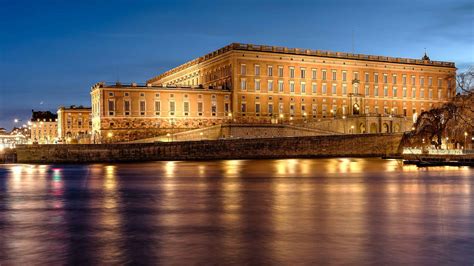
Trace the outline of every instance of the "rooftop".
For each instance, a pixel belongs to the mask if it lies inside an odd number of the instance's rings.
[[[56,118],[57,120],[57,114],[55,114],[49,111],[36,111],[32,110],[32,116],[31,121],[54,121]]]
[[[152,89],[175,90],[192,90],[207,91],[211,90],[220,91],[228,91],[228,89],[222,88],[215,88],[211,87],[207,88],[201,86],[179,85],[181,86],[171,85],[164,86],[162,85],[153,85],[149,83],[132,83],[110,82],[99,82],[91,87],[91,90],[98,88],[113,88],[142,89],[140,90],[147,89]]]
[[[301,48],[291,48],[279,46],[258,45],[252,44],[233,43],[220,49],[214,51],[203,56],[187,62],[177,67],[163,73],[147,81],[149,83],[160,79],[165,76],[175,73],[190,66],[200,63],[217,56],[233,50],[251,51],[275,53],[294,55],[301,55],[328,58],[348,59],[355,60],[375,61],[380,62],[406,64],[445,67],[455,68],[454,62],[434,61],[429,59],[427,56],[420,59],[416,59],[371,55],[331,51],[307,49]]]

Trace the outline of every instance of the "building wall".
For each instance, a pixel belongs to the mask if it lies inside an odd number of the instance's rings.
[[[312,120],[335,115],[340,116],[353,114],[355,103],[359,108],[359,114],[375,114],[415,116],[422,112],[445,102],[454,95],[455,85],[455,64],[443,62],[358,55],[354,59],[348,54],[334,57],[321,55],[317,56],[291,53],[287,47],[278,52],[272,47],[272,52],[267,52],[263,49],[235,49],[231,48],[222,49],[191,62],[150,80],[149,84],[171,84],[177,86],[187,84],[185,77],[197,72],[206,73],[228,68],[230,62],[233,97],[233,105],[232,112],[237,119],[248,122],[271,121],[270,116]],[[213,83],[207,83],[205,78],[201,78],[203,86],[213,85]],[[273,82],[273,89],[269,89],[269,82]],[[279,90],[279,82],[283,85],[283,91]],[[360,81],[353,85],[354,78]],[[272,68],[271,75],[268,70],[270,66]],[[274,111],[268,111],[271,105]],[[317,75],[313,77],[313,69]],[[305,76],[301,75],[304,68]],[[282,111],[278,110],[281,103]],[[281,76],[278,68],[282,69]]]
[[[62,140],[65,143],[89,143],[92,129],[92,119],[91,108],[66,108],[62,107],[58,109],[58,138]]]
[[[51,144],[56,142],[58,137],[58,126],[57,121],[48,120],[46,121],[30,121],[31,131],[31,140],[33,143],[46,144]]]
[[[267,46],[233,44],[179,66],[147,81],[146,86],[130,86],[98,84],[91,91],[92,102],[94,141],[124,141],[157,136],[163,133],[173,133],[232,121],[239,123],[276,123],[309,124],[336,117],[384,117],[377,122],[378,132],[385,132],[383,120],[389,120],[390,132],[407,130],[421,112],[444,103],[455,95],[455,63],[327,52]],[[203,112],[199,116],[196,110],[199,102],[203,103]],[[189,102],[190,111],[184,115],[184,103]],[[398,116],[406,118],[402,124],[395,121]],[[130,101],[130,108],[126,115],[125,101]],[[175,102],[175,112],[170,111],[170,102]],[[218,111],[212,115],[211,108],[213,102]],[[371,123],[366,123],[366,132],[370,132]],[[160,112],[153,106],[160,101]],[[143,112],[139,109],[143,101]]]
[[[177,132],[221,124],[231,119],[231,100],[229,91],[208,89],[190,88],[179,88],[181,89],[147,86],[143,87],[137,86],[121,86],[105,87],[99,84],[91,92],[92,101],[93,139],[97,142],[106,142],[129,141],[142,138],[153,137],[171,132]]]

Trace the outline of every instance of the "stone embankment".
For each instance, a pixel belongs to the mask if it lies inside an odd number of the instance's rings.
[[[231,159],[246,159],[324,157],[371,157],[392,155],[400,153],[399,145],[403,134],[354,134],[352,135],[339,135],[292,137],[250,139],[234,139],[173,142],[140,143],[120,144],[37,145],[19,145],[16,150],[17,163],[77,163],[100,162],[125,162],[163,160],[208,160]]]

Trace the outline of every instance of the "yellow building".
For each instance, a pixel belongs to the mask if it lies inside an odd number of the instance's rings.
[[[31,120],[28,123],[31,129],[31,142],[41,144],[51,144],[56,143],[58,139],[57,115],[52,113],[49,111],[33,111]]]
[[[128,140],[186,128],[194,128],[229,121],[232,115],[232,121],[240,123],[300,123],[309,126],[331,118],[357,119],[356,127],[353,133],[406,131],[419,113],[445,102],[455,95],[455,65],[451,62],[432,61],[426,55],[421,59],[410,59],[271,46],[235,43],[179,66],[149,80],[142,86],[111,86],[101,83],[92,88],[93,130],[103,137],[104,130],[119,126],[127,130]],[[197,95],[201,95],[203,112],[201,116],[196,116],[199,102]],[[129,115],[125,115],[125,97],[130,98]],[[163,111],[157,112],[153,102],[158,102]],[[111,139],[115,134],[124,135],[117,130],[109,134]],[[143,128],[155,128],[152,133]],[[217,112],[209,112],[213,105]],[[185,108],[190,108],[187,117]]]
[[[58,138],[64,143],[89,143],[91,138],[92,124],[91,109],[90,107],[76,106],[71,106],[67,108],[65,107],[60,107],[57,112],[58,116]]]

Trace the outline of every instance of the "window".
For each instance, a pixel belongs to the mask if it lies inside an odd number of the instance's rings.
[[[260,80],[255,80],[255,91],[260,91]]]
[[[355,72],[353,73],[354,77],[355,80],[359,80],[358,77],[358,72]]]
[[[342,81],[345,82],[347,81],[347,72],[346,71],[342,71]]]
[[[442,79],[439,78],[438,81],[438,87],[442,87]]]
[[[384,84],[388,83],[388,78],[387,74],[383,74],[383,83],[386,83]]]
[[[424,77],[420,77],[420,85],[423,86],[424,86]]]
[[[366,72],[365,75],[365,82],[368,83],[369,81],[369,73]]]
[[[441,99],[442,97],[442,89],[438,89],[438,99]]]
[[[384,86],[384,96],[387,97],[388,97],[388,87],[386,86]]]
[[[170,115],[175,115],[175,110],[176,112],[175,107],[175,103],[176,102],[172,101],[168,103],[170,104],[169,105],[170,109],[169,107],[170,113]]]
[[[432,77],[429,77],[428,80],[428,86],[432,86]]]
[[[290,73],[290,78],[294,78],[295,74],[294,67],[289,67]]]
[[[432,99],[433,97],[433,90],[431,89],[429,89],[429,99]]]
[[[114,115],[115,111],[115,101],[113,99],[109,99],[108,105],[109,115]]]
[[[188,116],[189,114],[189,102],[183,102],[183,111],[185,116]]]
[[[269,92],[272,92],[273,90],[273,80],[268,80],[267,88]]]
[[[260,103],[256,103],[255,106],[255,111],[257,115],[258,117],[260,113]]]
[[[161,102],[159,101],[155,101],[155,115],[159,116],[160,115],[161,107]]]
[[[327,94],[327,87],[325,83],[323,84],[322,85],[322,94],[325,94],[323,95]]]
[[[367,85],[365,85],[365,96],[369,96],[369,86]]]
[[[332,70],[332,80],[335,81],[337,80],[337,74],[336,70]]]
[[[398,96],[397,91],[397,87],[393,87],[392,90],[392,97],[397,97]]]
[[[334,96],[337,92],[337,89],[336,84],[332,84],[332,93]]]
[[[315,94],[317,93],[317,84],[316,83],[312,83],[312,93]]]
[[[393,84],[397,84],[397,75],[394,74],[392,77],[392,82]]]
[[[267,76],[273,76],[273,68],[270,64],[268,67],[267,65]]]
[[[145,93],[141,92],[140,95],[140,97],[145,97]]]
[[[216,116],[217,110],[217,105],[215,101],[214,100],[211,104],[211,112],[212,116]]]
[[[128,116],[129,114],[130,116],[130,100],[125,100],[124,103],[124,114]]]
[[[300,72],[301,70],[301,78],[304,79],[305,79],[306,73],[306,72],[305,68],[301,68]]]
[[[402,77],[402,81],[403,85],[406,85],[406,75],[403,75]]]
[[[312,79],[315,80],[316,80],[317,76],[317,69],[312,69]]]
[[[326,80],[326,70],[322,70],[322,79],[325,80]]]
[[[416,89],[414,88],[412,88],[412,98],[416,98]]]
[[[284,92],[284,87],[283,82],[284,81],[280,80],[278,82],[278,88],[279,92]]]
[[[271,116],[273,113],[273,103],[268,103],[268,112]]]
[[[283,66],[278,66],[278,75],[279,77],[283,77]]]
[[[114,96],[114,92],[109,92],[109,97],[113,97]]]
[[[290,115],[293,116],[294,116],[295,112],[295,106],[292,102],[292,104],[290,104]]]
[[[198,109],[197,107],[198,112],[198,116],[202,116],[203,114],[203,102],[198,102]]]
[[[224,110],[225,114],[228,114],[230,109],[229,108],[229,104],[230,103],[226,102],[224,104]]]
[[[289,86],[290,84],[290,92],[293,93],[295,92],[295,88],[294,81],[290,81]]]
[[[421,89],[420,94],[420,98],[424,98],[424,89]]]
[[[260,66],[259,65],[255,65],[255,75],[260,75]]]
[[[343,95],[347,95],[347,84],[342,84],[342,93]]]
[[[245,64],[241,64],[241,75],[246,75],[246,65]]]
[[[374,73],[374,83],[378,83],[379,82],[378,79],[379,75],[378,77],[378,73]]]
[[[246,90],[246,79],[241,79],[241,90]]]
[[[416,77],[415,76],[411,76],[411,82],[414,87],[416,83]]]
[[[143,101],[140,101],[140,115],[143,115],[141,116],[145,115],[145,101],[141,100]]]
[[[403,87],[403,98],[406,98],[407,96],[407,88],[405,87]]]
[[[306,93],[306,83],[305,82],[301,82],[301,93],[304,94]]]
[[[284,108],[283,103],[279,103],[279,113],[283,113]]]
[[[316,104],[312,104],[312,111],[313,117],[316,117],[317,115],[317,105]]]
[[[242,113],[246,113],[246,103],[241,103],[241,111]]]

